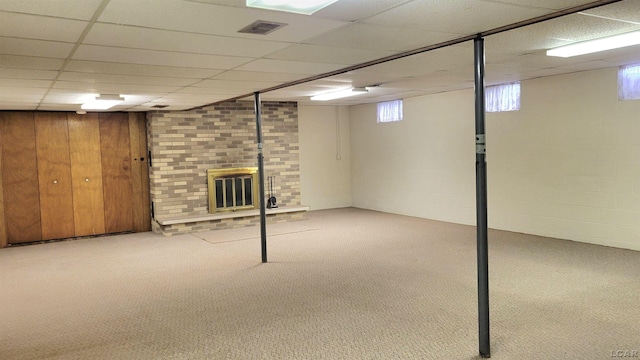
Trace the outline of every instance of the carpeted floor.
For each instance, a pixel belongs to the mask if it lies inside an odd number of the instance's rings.
[[[148,233],[124,235],[0,249],[0,359],[474,359],[478,358],[475,228],[471,227],[351,208],[310,212],[306,221],[269,225],[269,264],[261,264],[258,227],[192,234],[168,238]],[[640,356],[640,252],[629,251],[501,231],[489,231],[492,359],[605,359]]]

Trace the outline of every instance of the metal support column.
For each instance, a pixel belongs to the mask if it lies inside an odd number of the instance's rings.
[[[487,208],[487,183],[486,160],[485,125],[485,105],[484,82],[485,71],[484,56],[484,40],[479,34],[474,40],[475,87],[475,111],[476,153],[476,196],[477,218],[477,256],[478,278],[478,311],[479,333],[479,348],[480,356],[484,358],[490,358],[489,296],[488,280],[488,237]]]
[[[262,131],[261,116],[261,106],[260,95],[259,91],[254,93],[255,98],[254,105],[255,103],[256,123],[258,150],[258,166],[259,188],[260,225],[261,237],[261,247],[262,263],[267,263],[267,247],[266,224],[266,215],[265,192],[264,160],[263,153]]]

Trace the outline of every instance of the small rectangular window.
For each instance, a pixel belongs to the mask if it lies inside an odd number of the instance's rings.
[[[618,73],[618,96],[619,100],[636,100],[640,99],[640,64],[636,64],[634,65],[624,66],[619,68]]]
[[[515,82],[513,83],[509,83],[485,87],[485,103],[487,112],[497,112],[518,111],[520,108],[520,82]]]
[[[400,100],[389,101],[385,102],[381,102],[377,104],[377,122],[380,123],[400,121],[403,120],[403,102],[400,98]]]

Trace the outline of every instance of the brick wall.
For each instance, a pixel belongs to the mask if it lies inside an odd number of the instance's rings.
[[[257,167],[257,150],[254,105],[251,101],[234,101],[215,105],[198,110],[185,112],[165,111],[148,112],[149,146],[152,157],[152,165],[150,171],[150,188],[155,220],[208,214],[207,174],[206,169],[214,168]],[[300,205],[300,183],[297,103],[293,102],[262,102],[262,121],[264,152],[265,176],[275,176],[274,189],[280,207]],[[201,222],[167,226],[160,226],[154,222],[154,231],[168,234],[252,225],[257,220],[252,218],[243,218],[234,220]],[[277,214],[272,217],[300,218],[286,214]]]

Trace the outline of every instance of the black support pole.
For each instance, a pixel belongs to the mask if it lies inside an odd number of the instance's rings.
[[[485,109],[484,78],[485,74],[484,53],[484,40],[479,34],[474,40],[475,87],[475,106],[476,158],[476,196],[477,218],[477,256],[478,278],[478,311],[479,333],[479,348],[480,356],[484,358],[490,358],[489,296],[488,280],[488,235],[487,208],[487,183],[486,160],[485,125]]]
[[[267,263],[267,247],[266,224],[265,190],[264,162],[263,149],[261,115],[261,108],[260,93],[255,91],[255,103],[256,123],[258,150],[258,160],[259,194],[260,218],[261,244],[262,263]]]

